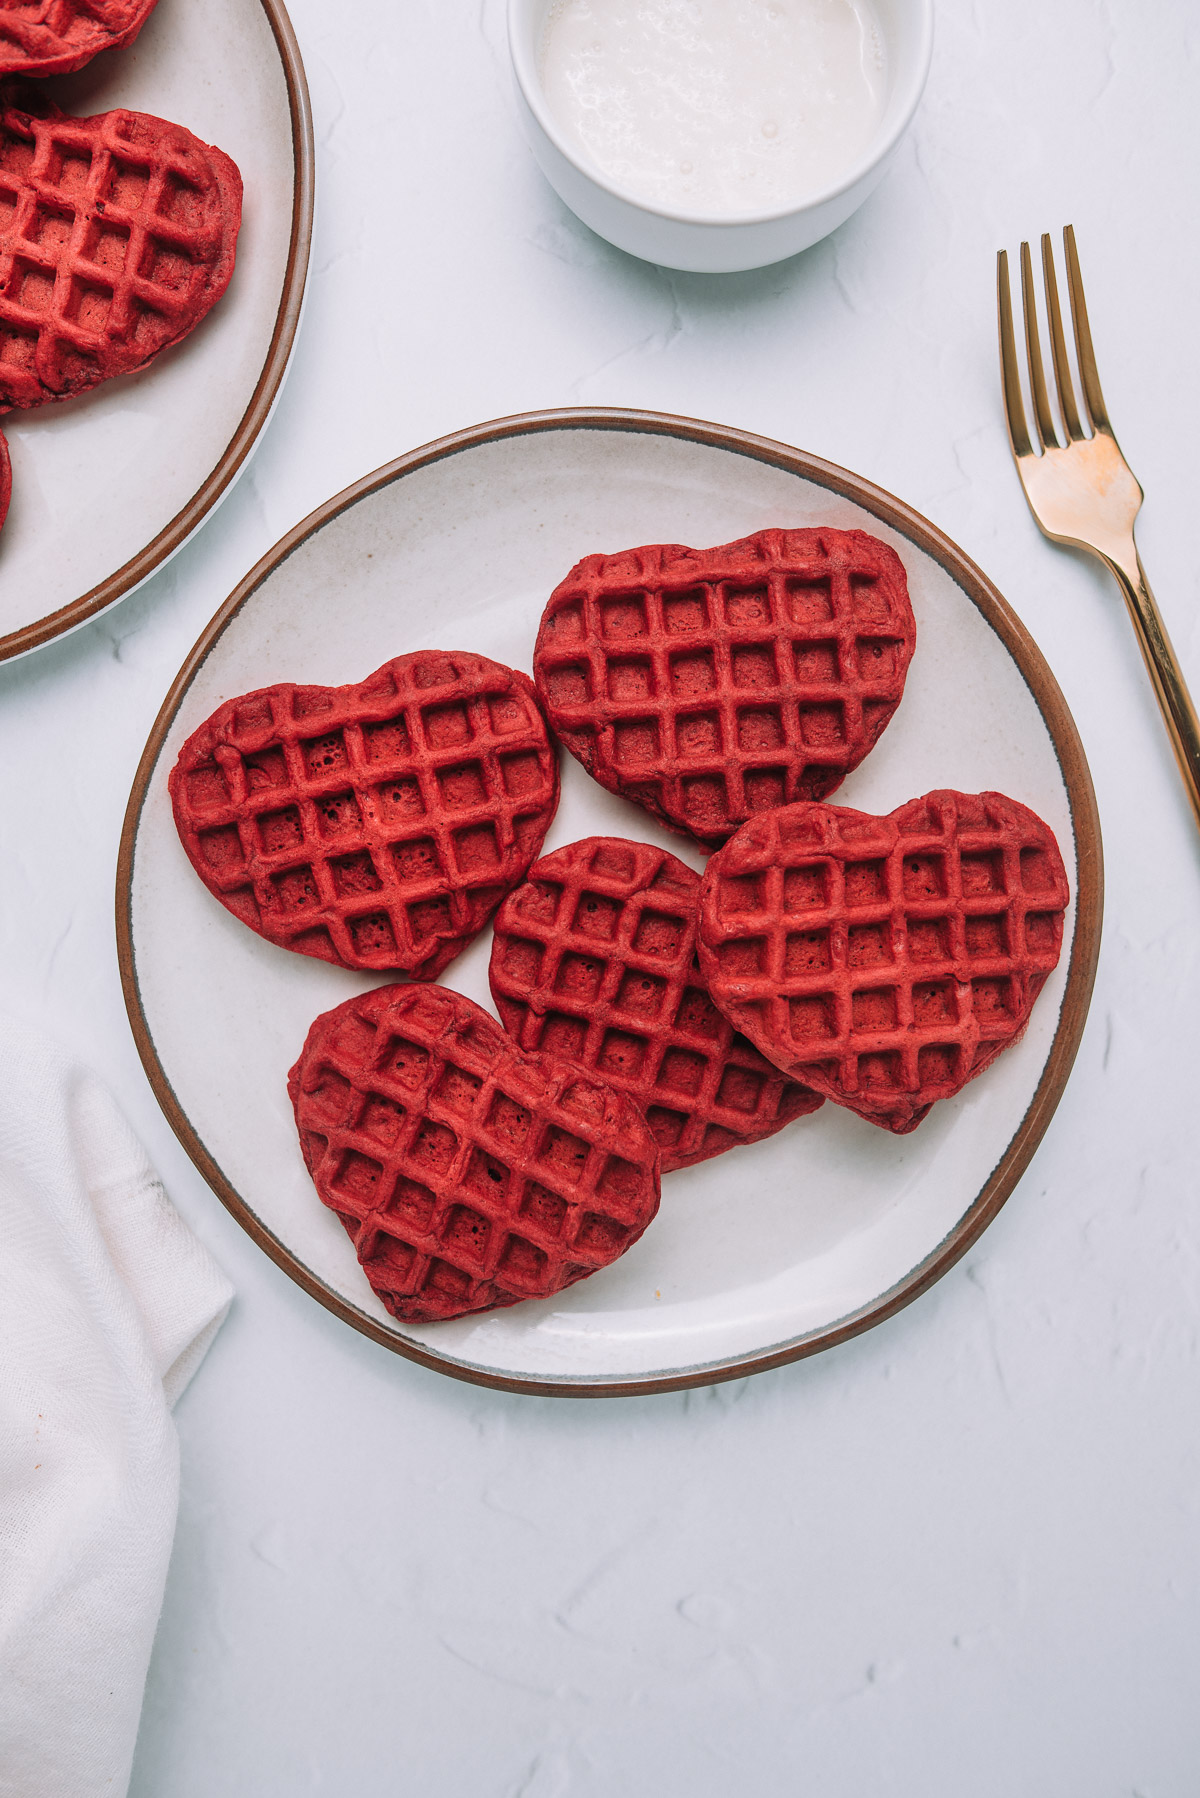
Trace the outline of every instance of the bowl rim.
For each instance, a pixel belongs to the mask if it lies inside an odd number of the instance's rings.
[[[537,66],[537,58],[526,22],[553,0],[507,0],[507,33],[511,64],[520,96],[548,142],[578,174],[612,199],[640,214],[672,224],[710,231],[734,232],[804,217],[843,197],[887,161],[911,122],[924,91],[932,59],[933,35],[933,0],[908,0],[914,15],[914,50],[906,85],[899,90],[899,104],[892,106],[893,94],[883,116],[894,115],[892,124],[873,138],[868,148],[840,179],[796,204],[760,212],[733,215],[684,212],[644,201],[607,177],[593,161],[581,159],[558,125],[545,96]]]

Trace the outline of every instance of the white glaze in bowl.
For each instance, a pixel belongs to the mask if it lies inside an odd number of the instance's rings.
[[[557,121],[543,91],[539,70],[540,47],[550,0],[508,0],[508,34],[522,125],[541,170],[565,202],[589,226],[617,246],[650,262],[694,272],[729,272],[768,265],[810,247],[846,220],[877,186],[890,164],[923,92],[932,52],[932,0],[874,0],[887,45],[888,94],[878,128],[866,151],[835,182],[799,203],[774,212],[728,218],[694,216],[641,202],[607,178],[589,158],[581,154]]]

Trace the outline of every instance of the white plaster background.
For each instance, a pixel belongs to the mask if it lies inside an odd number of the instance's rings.
[[[965,1798],[1192,1798],[1200,1775],[1196,1075],[1200,1014],[1200,850],[1115,590],[1099,570],[1040,539],[1010,467],[995,378],[993,252],[1070,218],[1076,224],[1110,412],[1147,493],[1142,552],[1194,688],[1200,689],[1192,420],[1198,413],[1200,15],[1184,0],[939,0],[934,70],[914,134],[880,192],[832,240],[780,268],[730,278],[668,275],[613,252],[576,223],[543,184],[518,136],[507,80],[501,0],[292,0],[318,122],[320,196],[309,305],[289,386],[250,470],[220,513],[164,573],[93,627],[0,672],[3,847],[0,930],[5,1002],[56,1027],[109,1077],[188,1219],[236,1281],[236,1307],[178,1413],[185,1473],[179,1530],[132,1788],[133,1798],[357,1798],[365,1792],[431,1798]],[[1042,643],[1077,716],[1095,776],[1108,853],[1108,912],[1095,1001],[1073,1082],[1025,1181],[966,1262],[899,1318],[837,1351],[746,1383],[641,1401],[541,1401],[484,1393],[407,1365],[337,1324],[273,1268],[221,1209],[177,1146],[141,1074],[120,1000],[111,922],[118,829],[137,757],[167,683],[204,621],[246,569],[312,505],[399,451],[487,416],[576,401],[664,408],[743,425],[850,465],[925,511],[988,570]]]

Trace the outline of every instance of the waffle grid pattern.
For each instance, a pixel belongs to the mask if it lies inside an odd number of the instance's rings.
[[[132,41],[153,9],[157,0],[82,0],[6,0],[0,11],[0,76],[16,73],[34,77],[61,74],[80,68],[102,50],[122,47]]]
[[[578,842],[543,858],[532,868],[527,882],[507,897],[497,916],[489,977],[501,1021],[523,1048],[559,1055],[637,1101],[659,1146],[664,1174],[772,1134],[822,1102],[813,1092],[785,1078],[730,1026],[712,1003],[695,964],[695,943],[700,877],[671,854],[645,843],[599,837]]]
[[[208,889],[241,920],[279,946],[361,970],[398,970],[431,979],[480,931],[506,891],[523,878],[538,851],[558,800],[557,761],[528,678],[478,655],[430,651],[394,658],[362,684],[336,689],[280,685],[227,702],[186,742],[170,780],[176,820],[187,853]]]
[[[635,1105],[551,1058],[524,1054],[487,1013],[457,993],[422,985],[383,988],[349,1001],[318,1019],[288,1080],[304,1155],[322,1200],[338,1213],[353,1240],[371,1285],[392,1314],[406,1321],[431,1321],[551,1295],[613,1261],[637,1240],[658,1209],[658,1152]]]
[[[965,795],[939,790],[880,818],[828,805],[800,805],[751,822],[711,861],[703,881],[700,961],[714,997],[727,1016],[785,1071],[871,1120],[901,1133],[916,1126],[934,1101],[955,1092],[1024,1032],[1034,1000],[1059,958],[1069,887],[1054,834],[1032,811],[1000,794]]]
[[[10,83],[0,103],[0,404],[26,408],[75,395],[108,378],[139,368],[194,327],[224,291],[232,272],[241,201],[241,181],[234,163],[180,127],[140,114],[117,110],[88,119],[33,115],[14,103]]]
[[[534,658],[535,679],[556,733],[597,780],[714,847],[753,813],[826,794],[869,752],[899,703],[916,634],[903,567],[892,551],[863,532],[826,530],[764,531],[747,540],[706,551],[659,545],[583,560],[552,595],[544,614]]]

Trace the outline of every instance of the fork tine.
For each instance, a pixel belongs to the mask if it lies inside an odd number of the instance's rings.
[[[1019,458],[1033,454],[1033,447],[1029,437],[1020,383],[1012,311],[1007,252],[1003,249],[998,252],[997,278],[998,315],[1003,394],[1010,439],[1014,455]]]
[[[1043,368],[1029,245],[1023,241],[1021,248],[1022,296],[1031,393],[1037,430],[1043,447],[1058,447],[1058,441],[1050,406]]]
[[[1068,361],[1055,272],[1052,243],[1048,233],[1044,233],[1041,240],[1044,284],[1049,320],[1052,352],[1058,398],[1068,438],[1075,441],[1082,440],[1084,436],[1076,404],[1072,373]]]
[[[1069,225],[1063,230],[1070,300],[1075,338],[1086,407],[1094,429],[1112,433],[1099,380],[1092,342],[1073,227]]]

